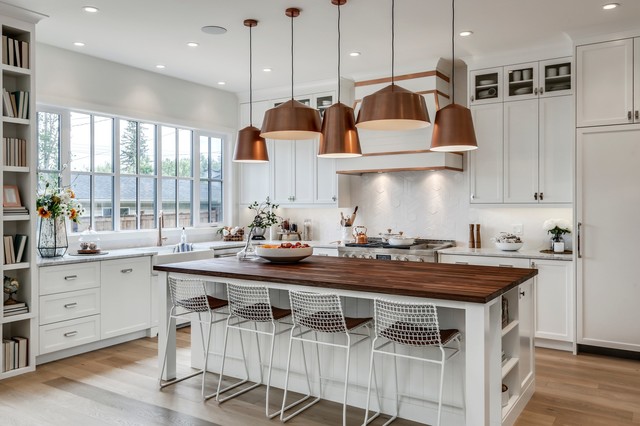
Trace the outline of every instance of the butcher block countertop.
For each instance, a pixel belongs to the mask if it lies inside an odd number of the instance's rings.
[[[311,256],[295,264],[274,264],[261,259],[250,261],[238,261],[235,257],[218,258],[153,266],[155,270],[171,273],[180,273],[222,278],[229,278],[319,287],[329,289],[338,289],[367,292],[478,303],[487,303],[514,287],[537,275],[537,269],[491,267],[485,266],[389,261],[317,256]]]

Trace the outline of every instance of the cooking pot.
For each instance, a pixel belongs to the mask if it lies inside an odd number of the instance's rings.
[[[368,240],[368,238],[366,234],[367,230],[367,228],[363,226],[355,226],[353,230],[353,236],[354,234],[356,244],[367,244]]]
[[[415,238],[411,237],[407,237],[402,235],[404,233],[400,232],[399,235],[393,236],[388,239],[388,243],[393,246],[407,246],[411,245],[415,243]]]
[[[401,236],[401,232],[400,234],[396,234],[392,233],[392,229],[388,227],[387,232],[388,233],[379,233],[379,235],[383,243],[387,243],[389,242],[389,238],[399,236]]]

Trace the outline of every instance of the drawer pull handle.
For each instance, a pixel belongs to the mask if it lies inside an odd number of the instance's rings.
[[[73,308],[77,306],[77,302],[73,302],[71,303],[65,304],[64,307],[68,309]]]
[[[121,272],[122,273],[124,274],[133,272],[133,269],[131,268],[127,268],[129,269],[122,269]]]
[[[468,262],[455,262],[455,264],[468,265]]]
[[[64,333],[64,337],[72,337],[78,334],[78,332],[76,331],[69,331],[71,332]]]
[[[64,279],[68,281],[77,279],[79,277],[76,275],[68,275],[70,276],[65,276]]]
[[[513,267],[513,265],[504,264],[500,264],[497,266],[502,267]]]

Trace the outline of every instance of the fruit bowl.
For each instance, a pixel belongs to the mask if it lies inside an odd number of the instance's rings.
[[[305,244],[298,245],[289,243],[283,243],[279,245],[273,245],[267,244],[256,247],[255,252],[257,256],[273,263],[294,263],[304,259],[312,255],[313,253],[313,248]]]
[[[524,243],[522,242],[495,242],[495,246],[499,249],[505,251],[516,251],[520,249],[522,247]]]

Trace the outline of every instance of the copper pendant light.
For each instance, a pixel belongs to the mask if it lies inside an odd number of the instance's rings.
[[[244,25],[249,27],[249,42],[250,62],[249,66],[250,70],[250,106],[250,124],[239,131],[233,158],[233,162],[258,163],[269,162],[267,147],[265,139],[260,136],[260,130],[253,126],[252,121],[252,32],[252,28],[258,25],[258,21],[253,19],[244,20]]]
[[[356,126],[361,129],[378,130],[409,130],[427,127],[431,124],[424,98],[420,95],[395,85],[394,80],[395,50],[395,0],[392,0],[392,66],[391,85],[384,88],[370,95],[364,97],[357,119]]]
[[[451,97],[452,103],[437,111],[435,119],[430,151],[449,152],[470,151],[478,148],[473,123],[471,112],[468,108],[455,103],[455,86],[454,82],[455,72],[455,0],[452,0],[452,75],[451,81],[452,93]]]
[[[294,44],[293,35],[293,24],[294,18],[300,15],[300,9],[296,8],[288,8],[285,13],[291,20],[291,100],[267,111],[264,117],[261,136],[267,138],[281,140],[296,140],[313,139],[319,136],[321,125],[320,115],[318,111],[293,99],[294,78],[293,65],[294,56],[293,51]]]
[[[355,119],[354,112],[352,108],[340,102],[340,56],[341,52],[340,19],[340,6],[346,4],[347,0],[331,0],[332,3],[338,7],[338,20],[337,24],[338,34],[338,60],[337,64],[338,76],[338,91],[337,102],[329,107],[325,110],[322,125],[319,147],[318,157],[331,158],[346,158],[362,156],[358,133],[355,124]]]

